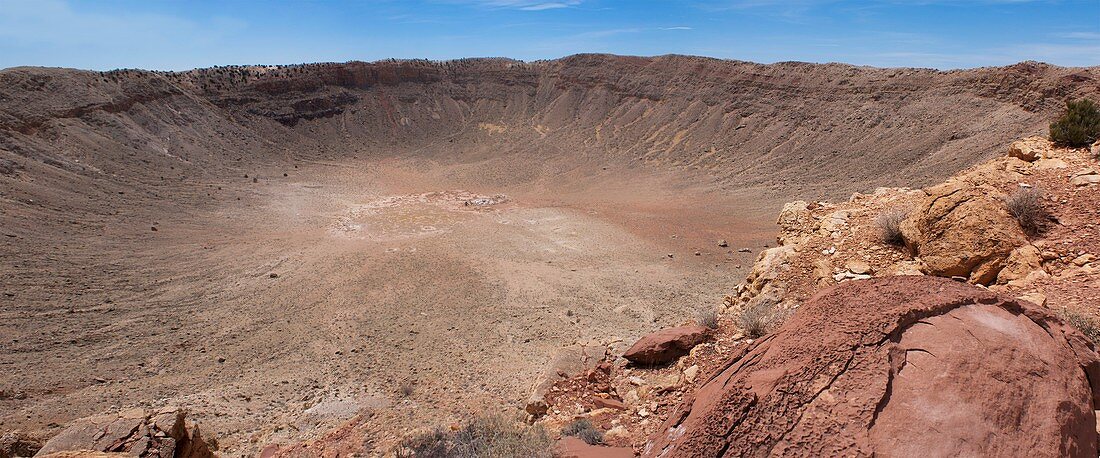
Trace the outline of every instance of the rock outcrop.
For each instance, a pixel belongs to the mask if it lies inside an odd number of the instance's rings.
[[[824,290],[807,303],[778,331],[747,346],[716,370],[706,384],[686,399],[646,445],[644,456],[689,457],[786,455],[795,456],[1097,456],[1097,440],[1093,402],[1100,393],[1100,361],[1090,341],[1044,309],[973,286],[941,278],[917,276],[896,276],[846,283]]]
[[[695,346],[705,341],[708,329],[702,326],[681,326],[660,330],[643,336],[623,354],[624,358],[636,364],[651,365],[666,364],[686,354]]]
[[[989,284],[995,281],[1011,252],[1027,243],[1026,237],[1019,225],[1006,210],[997,189],[986,186],[973,186],[963,181],[954,181],[927,190],[928,195],[901,225],[902,233],[911,251],[923,261],[928,274],[949,277],[963,277],[974,283]]]
[[[88,417],[74,421],[63,431],[51,439],[36,453],[35,457],[58,456],[68,452],[87,452],[83,456],[95,456],[96,452],[117,453],[146,458],[213,458],[217,449],[216,443],[203,437],[198,426],[186,421],[186,411],[175,409],[166,409],[150,412],[140,409],[131,409],[114,414],[107,414]]]

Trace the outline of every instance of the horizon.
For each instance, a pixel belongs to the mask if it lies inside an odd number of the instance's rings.
[[[741,59],[673,53],[656,55],[636,55],[605,53],[586,53],[582,52],[553,58],[525,60],[502,56],[477,56],[440,59],[414,58],[383,58],[370,60],[320,61],[289,63],[259,63],[223,64],[204,67],[195,67],[177,70],[168,70],[134,67],[122,67],[101,70],[71,67],[26,65],[7,67],[0,67],[0,71],[22,68],[36,68],[99,72],[123,71],[127,70],[148,72],[185,73],[191,71],[221,68],[274,67],[288,67],[318,65],[340,65],[358,63],[371,65],[393,61],[398,62],[421,62],[440,63],[455,62],[465,60],[505,60],[529,64],[559,61],[579,56],[590,55],[626,58],[657,59],[667,57],[679,57],[751,64],[765,66],[787,64],[823,65],[836,65],[885,70],[897,69],[926,70],[941,72],[966,71],[988,68],[1003,68],[1028,63],[1033,63],[1061,68],[1094,68],[1100,65],[1074,66],[1060,65],[1042,61],[1026,60],[998,65],[958,68],[938,68],[932,67],[863,65],[837,61],[821,62],[812,62],[793,60],[769,62],[760,62]]]
[[[471,58],[504,58],[527,62],[559,59],[582,53],[651,57],[678,55],[769,64],[781,62],[831,63],[884,68],[923,68],[949,70],[1012,65],[1030,60],[1064,67],[1100,66],[1100,2],[1085,0],[901,0],[879,1],[808,0],[689,0],[674,2],[639,1],[627,4],[606,0],[423,0],[404,2],[394,0],[262,3],[253,1],[169,3],[128,0],[87,1],[83,0],[0,0],[0,68],[35,66],[103,70],[127,68],[161,71],[181,71],[222,66],[277,65],[381,61],[386,59],[444,61]]]

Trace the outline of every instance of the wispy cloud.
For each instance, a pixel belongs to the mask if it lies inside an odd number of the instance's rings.
[[[693,27],[685,26],[673,26],[671,27],[660,27],[657,29],[662,30],[693,30]]]
[[[1066,32],[1062,33],[1057,33],[1052,36],[1059,38],[1065,39],[1084,40],[1100,40],[1100,32]]]
[[[453,0],[451,3],[467,4],[479,7],[497,9],[512,9],[526,11],[541,11],[568,8],[579,6],[584,0],[562,0],[556,1],[534,0]]]

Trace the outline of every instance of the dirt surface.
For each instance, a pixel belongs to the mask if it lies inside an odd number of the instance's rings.
[[[934,181],[1000,151],[1009,139],[1040,131],[1065,98],[1098,93],[1098,70],[1057,68],[1035,63],[959,72],[784,63],[768,65],[675,56],[644,58],[587,55],[536,63],[497,60],[323,64],[287,67],[233,67],[170,73],[23,68],[0,70],[0,429],[48,437],[73,419],[130,406],[186,406],[230,455],[253,455],[268,444],[294,443],[323,435],[350,420],[360,430],[351,448],[381,450],[411,429],[454,422],[483,409],[519,412],[536,376],[560,347],[573,344],[627,344],[648,331],[688,322],[698,309],[714,309],[742,277],[762,247],[773,243],[775,214],[787,199],[841,196],[882,185],[918,185]]]

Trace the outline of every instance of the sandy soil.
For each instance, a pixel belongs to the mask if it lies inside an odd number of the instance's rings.
[[[629,341],[646,331],[692,319],[696,310],[716,307],[753,259],[739,247],[758,248],[772,241],[775,203],[707,188],[688,177],[601,168],[584,174],[500,189],[470,189],[453,184],[456,170],[409,161],[350,160],[344,163],[303,163],[283,176],[271,171],[256,183],[250,178],[205,184],[219,204],[203,209],[107,220],[99,231],[73,236],[63,251],[22,251],[22,267],[44,262],[71,266],[56,275],[66,294],[50,294],[56,288],[20,288],[17,296],[5,296],[2,316],[4,391],[0,428],[49,431],[79,417],[129,405],[181,405],[214,430],[230,455],[255,453],[263,444],[307,439],[362,412],[380,423],[378,442],[425,424],[447,423],[479,409],[517,411],[546,362],[561,345]],[[33,268],[14,272],[28,283],[42,280]],[[728,239],[730,248],[717,247],[718,239]]]

